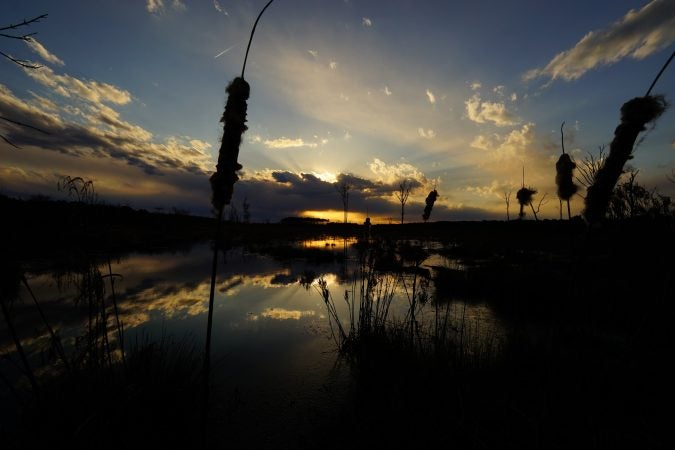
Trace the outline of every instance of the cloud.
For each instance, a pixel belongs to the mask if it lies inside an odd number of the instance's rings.
[[[675,3],[671,0],[653,0],[639,10],[630,10],[623,18],[606,28],[589,32],[572,48],[556,55],[545,67],[532,69],[523,75],[523,80],[528,81],[545,75],[552,81],[560,78],[566,81],[576,80],[590,70],[600,66],[607,66],[618,62],[625,58],[642,59],[671,45],[675,40]]]
[[[505,103],[482,101],[480,96],[477,92],[469,99],[465,101],[466,111],[467,117],[471,120],[478,123],[484,123],[491,122],[498,126],[506,126],[518,124],[519,120],[516,116],[506,109]]]
[[[24,69],[24,72],[35,81],[51,89],[58,94],[68,98],[76,96],[88,101],[99,103],[100,102],[107,102],[121,105],[125,105],[131,101],[131,94],[127,91],[107,83],[104,83],[93,80],[84,80],[73,77],[67,74],[62,75],[56,74],[50,67],[42,67],[39,69]]]
[[[383,93],[384,91],[385,95],[390,96],[392,95],[392,91],[390,89],[386,84],[383,89]]]
[[[222,6],[219,2],[218,0],[213,0],[213,5],[216,10],[217,11],[227,16],[228,15],[229,15],[228,13]]]
[[[362,20],[362,26],[365,27],[371,27],[373,24],[371,19],[366,17],[363,17]]]
[[[289,310],[282,308],[267,308],[259,315],[267,319],[282,320],[299,320],[304,317],[310,317],[316,315],[315,311],[309,310]]]
[[[40,56],[43,60],[56,65],[60,66],[64,66],[65,64],[62,60],[50,52],[38,41],[33,36],[31,38],[25,41],[27,45],[32,51]]]
[[[174,10],[176,10],[183,11],[187,9],[186,5],[184,4],[182,0],[173,0],[172,2],[172,6]]]
[[[164,12],[166,3],[165,0],[146,0],[146,8],[149,13],[154,14],[159,14]],[[171,0],[171,8],[176,11],[185,11],[187,8],[182,0]],[[218,1],[214,0],[214,8],[217,2]]]
[[[517,101],[518,97],[516,93],[512,93],[510,97],[510,100],[513,102]]]
[[[420,185],[426,182],[427,178],[421,170],[409,163],[405,162],[394,164],[388,164],[378,158],[374,158],[368,165],[371,172],[375,177],[375,181],[391,185],[394,185],[403,179],[416,180]]]
[[[308,52],[313,58],[317,58],[318,56],[318,51],[316,50],[309,49]]]
[[[1,125],[2,133],[12,142],[21,147],[35,147],[47,151],[52,151],[78,158],[111,158],[142,169],[147,174],[158,175],[168,171],[182,171],[198,174],[207,174],[214,165],[212,158],[206,151],[209,147],[207,143],[193,138],[169,136],[163,140],[156,139],[152,133],[137,125],[121,119],[119,112],[100,102],[102,95],[85,102],[78,107],[57,105],[58,110],[41,108],[45,100],[26,101],[16,96],[5,86],[0,84],[0,111],[11,111],[12,118],[23,123],[28,123],[50,134],[37,133],[32,130],[6,123]]]
[[[514,130],[503,136],[496,134],[489,136],[479,135],[474,138],[470,145],[471,147],[489,152],[491,161],[496,162],[513,159],[518,160],[522,160],[526,149],[531,146],[535,139],[533,123],[526,123],[519,129]]]
[[[499,96],[503,98],[504,94],[506,87],[503,85],[498,85],[493,88],[493,92]]]
[[[483,85],[479,82],[474,82],[470,84],[470,89],[474,91],[475,91],[479,90],[482,86]]]
[[[435,104],[436,102],[436,98],[434,94],[428,89],[426,91],[426,95],[428,99],[428,100],[431,104]]]
[[[153,13],[158,13],[162,11],[164,7],[164,1],[162,0],[147,0],[146,7],[148,12]]]
[[[338,64],[336,61],[331,61],[329,64],[329,66],[331,70],[335,70],[337,68]]]
[[[298,148],[303,147],[316,148],[319,144],[312,142],[305,142],[303,139],[299,138],[292,139],[292,138],[281,137],[276,139],[266,140],[262,143],[268,148],[273,149],[277,149]]]
[[[424,128],[420,127],[417,129],[419,136],[425,139],[433,139],[437,136],[434,130],[430,129],[425,130]]]

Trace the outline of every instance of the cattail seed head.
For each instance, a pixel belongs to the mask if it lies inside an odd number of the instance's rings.
[[[576,163],[571,158],[568,154],[563,153],[560,157],[556,164],[556,180],[558,197],[562,200],[568,200],[577,192],[578,188],[573,181],[573,171],[576,167]]]
[[[224,112],[220,121],[224,123],[224,130],[215,173],[211,176],[210,181],[212,189],[212,205],[218,211],[230,203],[232,197],[234,183],[239,179],[236,172],[243,167],[237,162],[242,135],[246,130],[247,101],[250,94],[250,85],[242,78],[237,76],[228,86],[226,90],[228,97]]]
[[[658,119],[667,108],[668,104],[662,95],[635,98],[623,104],[621,108],[621,121],[615,130],[615,136],[610,145],[610,152],[603,165],[597,172],[594,183],[588,189],[585,203],[584,218],[591,224],[601,221],[606,213],[612,193],[627,161],[633,157],[632,153],[635,142],[639,133],[646,129],[646,125]]]
[[[438,193],[436,189],[435,189],[429,193],[425,200],[426,205],[424,209],[423,216],[422,215],[424,222],[428,221],[435,202],[438,196]]]

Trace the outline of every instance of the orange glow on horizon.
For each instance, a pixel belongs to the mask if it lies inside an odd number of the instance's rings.
[[[326,219],[334,223],[342,223],[344,220],[344,212],[341,210],[307,210],[300,213],[300,217],[307,217],[321,219]],[[400,217],[392,217],[381,215],[373,215],[369,215],[372,224],[384,224],[397,223],[400,221]],[[348,223],[352,223],[363,224],[367,216],[364,212],[356,211],[349,211],[347,218]]]

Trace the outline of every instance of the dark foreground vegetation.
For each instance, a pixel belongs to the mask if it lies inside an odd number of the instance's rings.
[[[114,274],[101,269],[110,257],[137,249],[152,250],[212,238],[214,220],[174,214],[160,214],[106,206],[42,201],[24,202],[2,198],[10,235],[4,245],[2,299],[7,310],[3,320],[10,320],[15,291],[28,267],[58,264],[80,288],[80,302],[89,308],[89,325],[75,349],[61,356],[58,335],[50,345],[54,371],[30,374],[25,368],[18,380],[2,380],[4,397],[16,407],[17,415],[0,428],[3,448],[32,448],[47,444],[57,448],[133,448],[168,445],[250,448],[381,448],[385,447],[498,448],[671,448],[673,436],[667,410],[673,407],[673,355],[672,300],[675,296],[675,236],[671,216],[610,222],[590,229],[581,220],[443,223],[372,226],[369,239],[363,226],[348,224],[224,224],[225,246],[244,246],[276,257],[317,261],[336,254],[293,245],[288,236],[297,240],[330,236],[356,237],[356,260],[342,277],[353,282],[348,292],[331,292],[318,275],[302,280],[326,305],[339,361],[351,370],[352,382],[346,391],[327,380],[325,388],[333,402],[321,406],[322,413],[307,418],[300,429],[285,431],[283,443],[265,438],[265,424],[242,423],[235,405],[228,404],[228,387],[210,391],[207,404],[201,350],[180,340],[121,344],[124,328],[114,321]],[[466,305],[489,305],[505,325],[499,330],[468,321],[463,309],[452,308],[459,301]],[[389,309],[395,289],[404,292],[408,302],[407,314],[394,316]],[[428,266],[422,263],[434,252],[457,264]],[[331,313],[345,301],[350,313],[348,318]]]
[[[431,325],[423,326],[413,295],[415,258],[405,259],[406,249],[397,252],[411,293],[409,312],[403,321],[386,321],[377,308],[337,331],[340,353],[353,363],[356,382],[351,407],[342,417],[342,429],[352,429],[363,447],[404,445],[461,448],[669,448],[674,441],[665,411],[674,402],[672,357],[675,333],[671,327],[675,240],[670,221],[645,220],[610,224],[601,230],[587,231],[583,226],[571,224],[476,224],[476,235],[466,235],[440,250],[465,264],[463,268],[435,267],[431,277],[436,293],[428,299],[418,290],[418,303],[427,302],[433,318]],[[461,299],[470,304],[488,303],[505,320],[507,331],[505,336],[472,336],[463,317],[448,317],[447,300]],[[376,286],[384,280],[366,263],[361,299],[368,306]],[[335,303],[329,291],[321,291],[329,306]],[[353,443],[348,436],[333,448],[342,448]],[[481,227],[491,228],[494,239],[487,239]]]

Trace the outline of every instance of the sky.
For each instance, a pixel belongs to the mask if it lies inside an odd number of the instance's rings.
[[[240,148],[241,179],[235,186],[233,204],[240,212],[244,201],[248,202],[253,222],[274,222],[289,216],[310,216],[342,221],[342,203],[333,183],[346,181],[350,184],[349,221],[362,222],[367,213],[375,223],[399,222],[401,205],[395,194],[401,182],[408,179],[413,188],[406,206],[406,222],[420,221],[426,195],[435,187],[439,194],[430,220],[474,220],[506,218],[505,193],[511,192],[511,217],[516,216],[515,193],[523,183],[538,190],[533,200],[541,218],[557,218],[560,213],[555,184],[555,163],[561,152],[561,123],[565,121],[564,148],[578,161],[611,142],[623,103],[644,93],[675,47],[675,0],[608,0],[552,2],[529,0],[426,1],[422,0],[275,0],[259,21],[244,75],[252,87],[248,107],[248,128]],[[0,194],[24,198],[39,194],[62,199],[56,183],[65,175],[92,180],[101,201],[157,211],[183,210],[202,215],[211,215],[209,176],[215,170],[227,84],[240,74],[250,30],[266,0],[125,0],[121,1],[49,0],[3,0],[0,4],[0,27],[48,14],[38,22],[2,33],[36,33],[30,42],[0,37],[0,52],[40,68],[25,68],[0,57],[0,116],[38,128],[47,134],[0,119],[0,134],[15,145],[0,140]],[[675,185],[665,177],[675,169],[675,110],[671,107],[644,136],[631,163],[641,184],[675,197]],[[675,67],[668,68],[654,90],[672,103],[675,96]],[[572,214],[581,214],[584,200],[579,195],[572,200]]]

